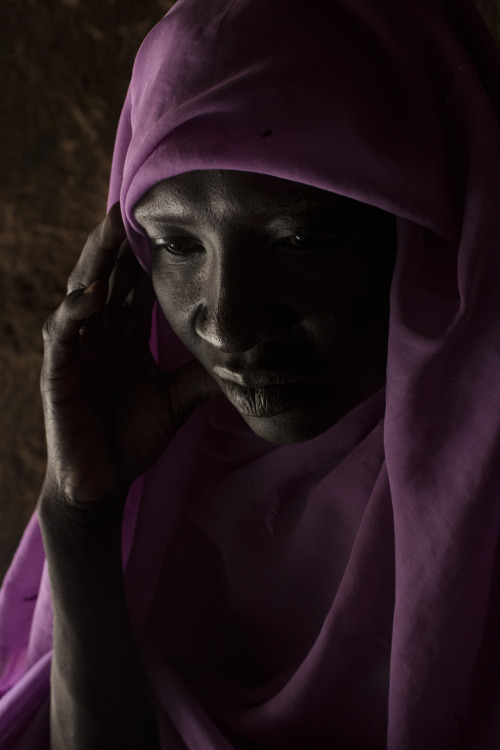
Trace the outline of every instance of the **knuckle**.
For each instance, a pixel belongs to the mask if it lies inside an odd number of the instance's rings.
[[[61,321],[60,308],[59,308],[49,316],[42,327],[42,336],[46,351],[47,350],[57,344],[59,338],[58,334],[61,327]]]
[[[81,274],[78,268],[76,268],[73,270],[68,278],[67,285],[67,293],[69,294],[74,291],[80,289],[84,287],[84,283],[83,283]]]
[[[52,312],[44,322],[42,328],[42,333],[43,341],[47,343],[52,339],[53,319],[54,315]]]
[[[55,342],[58,338],[61,331],[65,324],[71,316],[72,301],[76,296],[80,296],[80,292],[75,293],[73,292],[65,297],[58,307],[47,317],[42,327],[42,334],[44,342],[47,344]]]

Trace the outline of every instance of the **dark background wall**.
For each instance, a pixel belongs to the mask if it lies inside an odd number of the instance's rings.
[[[44,320],[64,295],[65,282],[89,230],[104,216],[109,171],[115,130],[136,50],[146,33],[174,2],[169,0],[0,0],[0,581],[34,506],[44,473],[45,451],[38,383],[42,349],[40,331]]]
[[[6,569],[27,520],[34,507],[44,471],[45,451],[38,383],[41,360],[41,325],[63,297],[66,279],[87,234],[104,214],[109,171],[115,130],[136,49],[148,30],[172,4],[174,0],[0,0],[0,521],[0,581]],[[476,0],[500,37],[499,0]]]

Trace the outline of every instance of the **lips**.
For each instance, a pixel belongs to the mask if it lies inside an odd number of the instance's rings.
[[[248,388],[226,381],[222,381],[222,389],[229,400],[238,410],[242,415],[254,417],[266,418],[273,417],[291,410],[308,400],[304,398],[306,394],[306,385],[305,381]]]
[[[273,372],[262,370],[257,370],[245,372],[244,374],[221,366],[215,366],[213,369],[214,374],[224,382],[233,384],[248,389],[252,389],[294,383],[304,380],[304,376],[293,374],[289,374],[282,372]]]
[[[213,371],[219,380],[222,389],[229,400],[238,410],[244,416],[268,418],[305,406],[313,401],[317,395],[317,390],[313,387],[320,382],[321,378],[282,372],[283,371],[271,372],[267,370],[250,370],[243,373],[220,366],[214,366]]]

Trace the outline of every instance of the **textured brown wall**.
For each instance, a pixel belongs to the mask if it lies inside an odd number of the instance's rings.
[[[136,50],[146,32],[174,2],[165,0],[0,0],[0,420],[0,581],[34,505],[44,472],[45,451],[38,383],[41,356],[41,326],[48,313],[58,304],[65,290],[65,281],[89,230],[99,221],[105,211],[107,184],[115,130]]]

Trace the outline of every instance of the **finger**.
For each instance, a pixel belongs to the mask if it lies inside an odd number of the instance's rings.
[[[122,306],[133,288],[142,269],[133,252],[129,242],[126,238],[122,244],[114,267],[110,277],[108,297],[108,306],[113,309]]]
[[[150,335],[152,310],[156,297],[151,280],[147,273],[143,269],[137,261],[134,271],[134,283],[126,298],[126,304],[128,308],[128,316],[127,325],[124,331],[124,335],[135,344],[148,342]]]
[[[79,332],[86,320],[99,311],[104,306],[106,299],[106,286],[97,279],[84,290],[77,290],[69,294],[44,324],[43,333],[45,356],[45,364],[52,368],[61,368],[71,360],[79,343]]]
[[[119,203],[115,203],[105,218],[89,235],[79,259],[68,280],[68,293],[87,287],[93,281],[98,279],[106,283],[114,266],[121,245],[126,236],[120,210]]]

